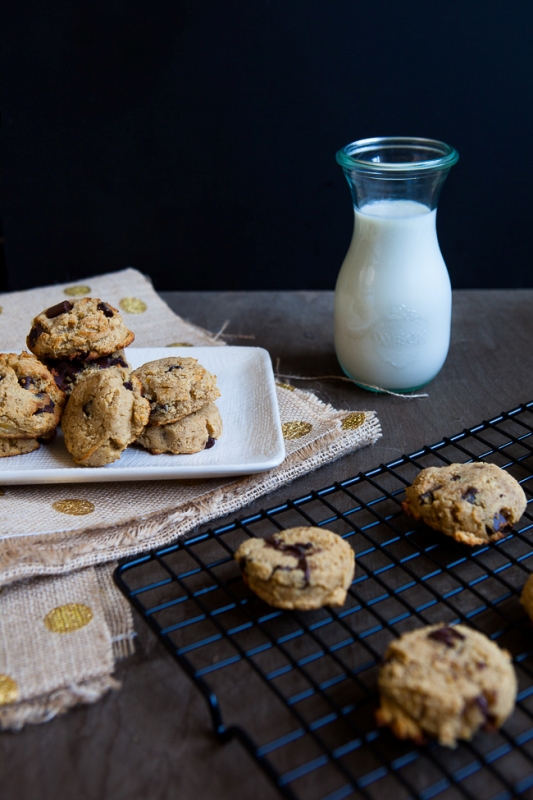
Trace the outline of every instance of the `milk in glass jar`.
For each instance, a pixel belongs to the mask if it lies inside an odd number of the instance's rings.
[[[367,389],[409,392],[422,387],[434,378],[443,365],[449,348],[451,317],[451,285],[436,235],[436,207],[441,189],[450,168],[458,159],[458,153],[451,147],[436,140],[401,137],[385,137],[357,141],[348,145],[337,153],[337,161],[342,166],[351,190],[355,216],[353,238],[339,274],[335,291],[335,349],[343,371],[358,384]]]

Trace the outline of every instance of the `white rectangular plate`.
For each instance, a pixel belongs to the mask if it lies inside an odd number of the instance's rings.
[[[146,362],[175,355],[195,357],[209,371],[216,375],[221,396],[217,401],[223,424],[223,434],[213,447],[196,454],[182,455],[163,454],[155,456],[137,447],[128,447],[119,460],[104,467],[92,468],[75,465],[64,445],[60,429],[54,443],[43,446],[33,453],[0,459],[0,485],[58,483],[73,483],[196,478],[208,478],[256,473],[276,467],[284,460],[285,452],[273,373],[269,353],[262,348],[225,346],[221,347],[152,348],[128,348],[125,355],[134,369]]]

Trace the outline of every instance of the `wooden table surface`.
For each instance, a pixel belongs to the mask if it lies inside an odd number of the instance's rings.
[[[116,675],[124,685],[93,706],[84,706],[48,723],[0,735],[0,796],[5,800],[178,800],[254,798],[270,800],[279,796],[238,743],[219,745],[210,732],[210,720],[201,695],[141,621],[137,620],[137,654],[119,664]],[[315,391],[323,400],[343,409],[377,409],[384,435],[377,444],[348,456],[261,499],[254,507],[267,507],[377,466],[533,398],[533,290],[471,290],[455,292],[451,350],[444,368],[427,389],[428,398],[410,400],[368,393],[344,381],[307,381],[297,385]],[[268,348],[274,363],[279,359],[281,373],[309,376],[340,374],[333,347],[333,292],[199,292],[162,294],[175,311],[188,320],[217,332],[228,319],[225,333],[228,344],[248,344]]]

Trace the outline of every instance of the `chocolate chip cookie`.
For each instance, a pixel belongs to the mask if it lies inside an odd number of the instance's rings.
[[[173,423],[159,426],[147,426],[136,441],[155,455],[164,453],[181,454],[192,454],[212,447],[220,436],[222,432],[222,422],[217,405],[213,403]]]
[[[36,439],[0,439],[0,458],[26,454],[39,449],[40,445]]]
[[[148,421],[150,409],[148,401],[142,397],[140,381],[131,374],[125,382],[122,370],[114,366],[102,371],[96,371],[86,375],[83,380],[75,385],[69,399],[62,420],[62,425],[67,449],[76,463],[85,466],[101,466],[111,463],[120,457],[125,448],[137,438]]]
[[[529,617],[533,622],[533,575],[530,575],[525,584],[522,590],[520,600]]]
[[[0,438],[17,440],[22,439],[34,439],[45,436],[55,429],[59,421],[67,396],[57,387],[49,370],[34,355],[24,352],[20,354],[8,353],[0,353]]]
[[[208,372],[195,358],[174,356],[149,362],[134,370],[133,374],[141,381],[144,396],[149,400],[151,408],[149,425],[154,426],[166,425],[176,421],[215,401],[220,395],[215,376]]]
[[[27,347],[41,359],[74,359],[91,360],[114,353],[130,344],[134,339],[134,334],[126,327],[118,310],[98,298],[83,298],[72,301],[65,300],[45,310],[34,319],[27,340]]]
[[[55,360],[47,360],[46,364],[52,374],[57,385],[69,396],[75,384],[89,372],[97,371],[111,367],[117,367],[121,369],[123,373],[124,381],[126,381],[131,371],[131,367],[127,361],[123,350],[118,350],[120,351],[91,360],[78,358]]]
[[[280,608],[308,610],[320,608],[325,605],[339,606],[344,604],[347,592],[354,575],[355,555],[350,545],[338,535],[325,529],[314,527],[298,527],[279,532],[265,539],[249,539],[241,544],[234,556],[241,568],[243,578],[253,592],[270,605]]]
[[[460,542],[473,546],[501,539],[512,531],[513,525],[518,522],[526,507],[526,497],[519,483],[506,471],[493,464],[476,462],[437,468],[433,467],[422,470],[411,486],[406,489],[406,500],[401,504],[404,512]]]
[[[501,649],[484,635],[464,625],[448,626],[440,624],[426,627],[405,634],[390,644],[385,654],[385,661],[378,678],[381,706],[375,715],[379,724],[388,725],[399,738],[424,743],[425,734],[437,738],[442,745],[455,747],[458,739],[470,740],[479,729],[494,730],[500,727],[513,711],[517,688],[517,682],[509,653]]]

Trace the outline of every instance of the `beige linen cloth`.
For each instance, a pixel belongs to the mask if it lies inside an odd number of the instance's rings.
[[[0,728],[18,729],[28,722],[44,722],[78,704],[93,702],[119,684],[112,676],[115,660],[133,652],[134,629],[130,608],[111,580],[116,559],[169,543],[213,519],[231,513],[293,479],[362,446],[374,442],[382,433],[374,411],[339,411],[321,402],[312,394],[278,382],[277,393],[286,447],[286,458],[278,468],[257,475],[199,481],[170,481],[24,486],[7,486],[0,490]],[[66,297],[97,296],[120,308],[127,325],[135,332],[135,346],[224,345],[220,338],[179,318],[157,295],[148,279],[134,269],[91,278],[75,285],[58,285],[0,296],[0,351],[21,351],[34,316]]]

